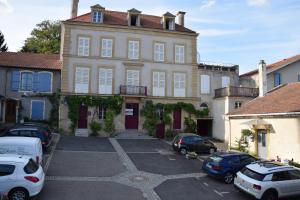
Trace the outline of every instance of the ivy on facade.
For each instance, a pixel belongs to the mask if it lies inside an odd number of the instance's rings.
[[[206,117],[210,114],[208,109],[201,110],[197,110],[194,106],[193,104],[189,103],[180,102],[173,104],[169,103],[165,104],[159,103],[155,104],[151,101],[146,101],[146,102],[141,111],[141,115],[145,117],[145,119],[143,124],[143,128],[147,130],[150,135],[152,135],[155,133],[156,125],[160,123],[164,123],[165,125],[170,126],[172,121],[170,114],[175,110],[181,109],[185,111],[185,112],[189,114],[189,120],[193,116],[197,118]]]
[[[95,96],[85,95],[81,96],[71,95],[69,96],[65,96],[65,100],[67,104],[69,109],[68,116],[71,122],[70,129],[73,133],[75,129],[77,122],[79,118],[79,109],[81,105],[83,105],[91,107],[104,107],[108,109],[114,113],[115,115],[120,114],[122,109],[123,99],[122,97],[118,95],[105,97]]]

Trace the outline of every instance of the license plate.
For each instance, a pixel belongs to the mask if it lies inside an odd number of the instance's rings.
[[[206,166],[211,169],[213,167],[211,165],[207,163]]]

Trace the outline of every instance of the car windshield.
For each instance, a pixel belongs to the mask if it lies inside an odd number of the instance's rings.
[[[24,168],[24,172],[27,174],[32,174],[36,172],[39,168],[39,165],[31,159],[30,159],[28,163],[26,164]]]
[[[263,174],[261,174],[252,170],[251,170],[246,167],[244,167],[241,171],[241,173],[248,177],[249,177],[258,181],[262,181],[264,179],[265,175]]]
[[[216,163],[220,163],[223,159],[222,157],[215,155],[213,155],[209,157],[208,160],[210,162]]]

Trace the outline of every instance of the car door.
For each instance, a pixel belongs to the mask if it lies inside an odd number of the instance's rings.
[[[228,160],[228,164],[232,172],[236,173],[237,172],[240,170],[241,163],[240,161],[240,157],[237,155],[233,156],[230,156],[232,157]]]
[[[290,175],[291,180],[290,181],[289,183],[290,187],[290,195],[300,195],[300,170],[294,169],[296,170],[292,170],[288,171]]]
[[[272,178],[272,180],[274,187],[278,189],[280,194],[280,196],[288,196],[292,192],[291,187],[291,179],[290,175],[288,171],[283,171],[279,172],[274,172]]]
[[[16,175],[15,170],[16,172],[16,167],[14,163],[5,162],[5,163],[0,162],[0,193],[6,193],[11,189],[14,187],[15,179],[16,179]]]
[[[190,137],[185,137],[184,140],[185,144],[186,144],[189,151],[193,152],[197,152],[197,138],[196,138],[192,136],[188,136]]]

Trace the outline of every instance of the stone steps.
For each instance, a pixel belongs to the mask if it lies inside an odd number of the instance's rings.
[[[76,129],[75,132],[75,136],[80,137],[88,137],[89,136],[88,129]]]

